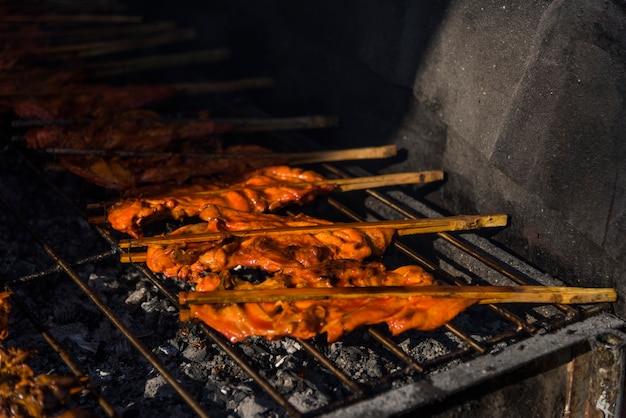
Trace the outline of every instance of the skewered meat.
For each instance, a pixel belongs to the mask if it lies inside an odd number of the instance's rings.
[[[60,88],[77,82],[84,78],[84,74],[77,70],[53,71],[43,68],[19,68],[17,69],[0,71],[0,92],[2,96],[8,96],[16,94],[22,94],[25,90],[36,91],[53,88]]]
[[[17,99],[13,103],[13,110],[20,117],[26,119],[49,120],[68,118],[78,119],[95,117],[141,107],[150,104],[172,97],[178,93],[178,89],[168,86],[133,85],[125,86],[90,85],[73,85],[68,87],[69,92],[47,96]]]
[[[227,236],[199,243],[179,243],[167,245],[149,245],[147,252],[146,264],[153,272],[162,273],[168,277],[197,280],[206,272],[220,272],[240,266],[274,272],[287,268],[311,267],[327,260],[347,259],[354,260],[363,260],[369,257],[381,257],[389,244],[395,231],[391,229],[375,229],[361,230],[353,228],[343,228],[336,230],[326,230],[307,233],[290,233],[261,235],[246,237]],[[309,217],[301,214],[296,216],[280,216],[268,214],[254,214],[253,225],[246,228],[247,222],[236,222],[236,228],[261,229],[280,227],[326,225],[331,222]],[[233,223],[223,222],[219,217],[208,222],[184,226],[167,235],[183,238],[185,234],[227,231],[232,231]]]
[[[160,154],[153,156],[133,157],[118,156],[110,157],[103,157],[95,155],[59,155],[59,162],[69,171],[107,189],[126,190],[144,185],[172,181],[181,184],[192,178],[220,175],[235,178],[255,169],[267,166],[286,163],[286,159],[278,154],[271,158],[261,158],[259,154],[266,155],[272,152],[264,147],[252,145],[227,147],[223,152],[204,155]],[[244,158],[243,153],[250,156]],[[237,153],[238,157],[232,155]]]
[[[0,416],[5,417],[13,416],[18,417],[41,417],[48,416],[48,412],[61,403],[66,403],[70,396],[81,391],[83,387],[75,377],[69,376],[59,376],[44,374],[36,376],[26,362],[34,353],[17,348],[6,348],[0,342]],[[0,340],[4,340],[8,335],[8,317],[11,307],[8,300],[9,292],[0,292]],[[68,416],[81,416],[80,411],[67,411]]]
[[[234,343],[251,336],[264,336],[269,339],[287,336],[307,339],[326,332],[329,343],[335,341],[345,332],[349,332],[360,326],[387,323],[392,334],[396,335],[410,329],[433,330],[445,324],[477,301],[462,299],[415,296],[407,298],[371,298],[312,300],[233,304],[200,304],[190,305],[189,317],[201,320],[221,333]],[[356,261],[341,260],[329,262],[311,268],[286,270],[276,274],[259,284],[229,278],[224,275],[210,274],[198,283],[196,291],[210,291],[225,283],[232,283],[232,288],[249,290],[300,287],[418,286],[433,285],[433,277],[418,266],[405,266],[388,272],[381,263],[369,263],[364,265]]]
[[[219,194],[196,194],[199,187],[206,191],[212,188],[205,186],[192,186],[164,196],[125,199],[117,202],[108,211],[108,222],[116,230],[138,238],[141,234],[141,227],[147,222],[165,218],[179,219],[186,217],[198,216],[207,221],[209,213],[205,208],[215,205],[247,212],[264,212],[276,210],[290,203],[298,203],[303,204],[311,202],[316,195],[331,192],[335,187],[331,185],[314,185],[313,182],[320,181],[324,178],[312,171],[284,166],[273,166],[257,170],[247,175],[243,181],[229,185],[229,191]],[[212,190],[225,187],[223,185],[215,185]],[[250,187],[268,186],[260,189]]]
[[[62,403],[67,403],[71,395],[78,393],[83,389],[77,379],[71,376],[59,376],[44,374],[35,376],[33,371],[26,362],[34,353],[15,348],[5,348],[0,345],[0,416],[25,417],[45,417]],[[77,410],[67,416],[81,416]]]
[[[8,334],[8,318],[11,308],[11,307],[8,301],[9,293],[5,291],[6,292],[0,292],[0,341],[6,338]]]
[[[27,145],[31,148],[53,148],[146,151],[161,151],[166,149],[173,141],[190,138],[200,138],[225,132],[231,129],[230,125],[216,123],[208,120],[164,122],[157,113],[149,110],[137,109],[99,117],[89,124],[78,124],[62,126],[57,125],[32,128],[27,131],[25,135]]]

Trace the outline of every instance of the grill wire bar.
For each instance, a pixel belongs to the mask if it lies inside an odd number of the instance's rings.
[[[88,297],[98,308],[133,345],[142,355],[169,383],[199,416],[208,418],[208,415],[203,408],[175,378],[171,374],[154,354],[144,346],[140,339],[126,327],[122,321],[112,311],[84,281],[68,263],[60,257],[57,254],[45,241],[31,225],[0,195],[0,201],[40,245],[57,264]]]
[[[74,270],[75,266],[95,263],[119,253],[117,242],[105,228],[95,227],[99,234],[111,245],[113,249],[71,263],[60,257],[19,212],[0,195],[1,202],[40,245],[55,262],[56,266],[10,281],[15,285],[36,280],[51,274],[62,271],[75,282],[97,307],[120,330],[124,336],[166,380],[193,410],[199,416],[209,416],[199,400],[194,398],[132,331],[126,327],[123,323]],[[418,361],[394,340],[375,327],[368,328],[366,332],[397,358],[406,365],[403,375],[409,376],[414,374],[421,375],[443,364],[466,357],[485,354],[498,343],[535,334],[540,331],[539,327],[550,328],[543,323],[538,326],[529,323],[513,312],[496,305],[485,305],[515,328],[479,341],[455,325],[449,323],[445,328],[466,344],[432,359]],[[346,401],[332,401],[326,406],[305,412],[300,411],[263,376],[240,350],[238,345],[231,344],[222,336],[204,324],[198,325],[209,339],[245,371],[256,384],[264,391],[283,409],[285,414],[292,417],[313,416],[341,407],[344,402],[354,402],[367,397],[379,389],[357,382],[316,347],[316,343],[295,339],[300,347],[340,381],[351,394]],[[450,234],[439,234],[440,237],[515,282],[522,285],[530,283],[493,258]],[[394,241],[395,248],[404,253],[446,281],[458,284],[462,282],[402,242]],[[165,286],[162,280],[142,265],[136,265],[139,272],[150,282],[174,305],[178,307],[177,295]],[[385,194],[374,190],[366,190],[367,194],[406,217],[417,217],[415,213],[405,209]],[[86,218],[82,210],[23,154],[24,160],[59,196],[72,205],[79,215]],[[553,321],[557,326],[582,317],[585,311],[569,306],[557,306],[567,318]],[[83,375],[80,369],[54,339],[50,337],[49,342],[66,361],[73,372]],[[360,216],[333,198],[328,198],[330,206],[355,220],[361,220]],[[109,416],[116,416],[114,409],[93,387],[89,389]],[[350,177],[346,173],[332,166],[323,165],[328,171],[342,177]],[[32,320],[44,335],[52,336],[33,315]],[[592,307],[585,313],[592,314],[603,308]]]

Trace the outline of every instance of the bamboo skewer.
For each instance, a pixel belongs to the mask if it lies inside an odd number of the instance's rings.
[[[184,153],[177,153],[176,155],[189,158],[200,158],[206,160],[235,159],[246,159],[250,158],[259,159],[271,159],[286,161],[290,164],[306,164],[326,162],[346,161],[370,159],[389,158],[396,155],[397,149],[395,145],[387,146],[313,152],[285,153],[253,154],[226,153],[214,154]],[[169,157],[174,155],[173,153],[163,152],[141,152],[117,150],[87,149],[46,148],[46,152],[52,154],[77,155],[113,156],[124,157]]]
[[[220,82],[208,83],[185,83],[173,84],[172,87],[188,94],[201,94],[214,93],[228,91],[240,91],[250,89],[273,87],[275,83],[273,78],[263,77],[258,77],[256,78],[251,78]]]
[[[384,221],[372,222],[354,222],[307,226],[227,231],[167,236],[159,236],[144,238],[120,240],[119,245],[120,249],[127,249],[155,245],[164,245],[182,243],[204,242],[226,236],[244,237],[292,234],[310,234],[323,231],[332,231],[349,228],[365,230],[379,228],[386,228],[395,229],[399,236],[440,232],[467,230],[482,228],[506,226],[508,219],[507,215],[497,214],[495,215],[459,215],[450,217]],[[139,254],[122,253],[121,257],[123,262],[139,262]]]
[[[59,15],[52,14],[48,15],[12,15],[2,16],[0,19],[0,23],[137,23],[142,22],[143,18],[139,16],[113,15],[93,15],[87,14],[65,15]]]
[[[351,299],[360,298],[398,298],[421,297],[446,298],[459,298],[476,300],[478,304],[523,303],[578,304],[616,302],[617,294],[613,288],[587,288],[565,287],[535,286],[438,286],[398,286],[362,287],[320,288],[291,288],[247,290],[219,290],[208,292],[179,292],[179,301],[181,305],[204,304],[279,302],[283,301],[290,302],[304,300]]]
[[[105,77],[158,68],[167,68],[178,67],[192,64],[201,63],[217,62],[227,60],[230,56],[230,50],[226,48],[217,49],[188,52],[176,54],[164,54],[103,63],[85,65],[84,68],[89,71],[91,77]]]
[[[305,116],[282,118],[246,119],[239,118],[235,119],[215,119],[216,123],[230,124],[234,126],[232,132],[241,133],[248,133],[272,131],[307,129],[330,128],[338,126],[338,118],[334,116],[316,115],[311,116]]]
[[[50,55],[73,54],[78,57],[91,57],[126,51],[151,46],[188,40],[195,38],[195,31],[188,29],[178,29],[158,35],[148,36],[130,39],[95,42],[72,44],[39,48],[25,52],[29,55],[34,55],[38,56],[45,55]]]
[[[227,132],[245,133],[271,131],[286,130],[331,128],[338,125],[338,118],[335,116],[321,115],[309,115],[307,116],[281,118],[212,118],[207,120],[201,119],[174,118],[170,119],[166,117],[159,121],[165,123],[171,122],[175,123],[182,122],[196,122],[209,121],[218,124],[229,125],[234,126],[232,130]],[[56,119],[50,120],[28,119],[19,119],[11,121],[11,127],[21,128],[55,126],[84,125],[93,122],[95,119]]]
[[[175,22],[162,21],[164,22],[156,22],[138,23],[131,25],[117,26],[105,26],[91,27],[87,28],[83,27],[72,29],[53,29],[49,30],[43,27],[38,27],[36,31],[32,32],[19,32],[13,31],[9,32],[0,30],[0,39],[35,39],[39,38],[52,39],[75,38],[84,40],[88,38],[119,37],[129,36],[146,35],[151,33],[169,31],[175,29],[177,25]]]
[[[443,171],[437,170],[429,171],[398,173],[351,178],[331,179],[323,180],[307,183],[278,183],[269,185],[237,187],[194,192],[184,194],[184,196],[198,196],[215,194],[218,195],[227,192],[243,190],[261,190],[271,187],[302,187],[308,185],[320,186],[331,185],[336,186],[333,192],[344,192],[391,186],[414,184],[420,184],[443,180],[444,175]],[[99,209],[115,203],[116,202],[100,202],[87,205],[87,209]],[[152,199],[158,199],[163,195],[154,195],[147,198]],[[167,197],[176,196],[176,193],[166,195]],[[90,222],[93,223],[104,223],[102,222]]]
[[[169,87],[182,93],[189,94],[208,94],[213,93],[238,91],[250,89],[270,87],[274,85],[274,80],[270,78],[262,77],[252,78],[218,82],[183,83],[165,84],[156,85],[153,87]],[[68,86],[30,91],[23,90],[17,91],[0,91],[0,97],[47,96],[66,95],[75,94],[73,95],[89,94],[93,93],[94,89],[87,86]],[[142,85],[132,85],[136,87]],[[118,87],[123,88],[126,86],[119,86]]]
[[[219,195],[226,192],[246,190],[263,190],[269,187],[301,187],[310,185],[317,186],[336,186],[335,192],[344,192],[391,186],[413,184],[420,184],[443,180],[444,175],[443,171],[437,170],[431,171],[411,172],[387,174],[381,175],[350,178],[330,179],[323,180],[306,183],[283,183],[279,182],[275,184],[256,186],[247,186],[201,191],[185,194],[185,196]]]
[[[263,190],[269,187],[301,187],[309,185],[318,186],[336,186],[333,192],[342,192],[401,185],[427,183],[442,180],[444,176],[443,171],[437,170],[432,171],[412,172],[398,173],[350,178],[330,179],[323,180],[306,183],[299,183],[279,182],[275,184],[256,186],[250,186],[236,187],[185,193],[184,196],[196,196],[216,194],[217,195],[227,192],[244,190]],[[115,202],[92,203],[87,206],[88,209],[97,209]],[[159,199],[161,195],[148,196],[149,199]],[[162,196],[176,196],[176,192]]]

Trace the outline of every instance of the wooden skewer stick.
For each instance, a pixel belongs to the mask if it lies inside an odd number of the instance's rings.
[[[86,14],[66,15],[52,15],[11,15],[0,17],[0,23],[8,22],[11,23],[92,23],[138,23],[142,21],[142,16],[110,15],[90,15]]]
[[[387,174],[374,176],[368,176],[351,178],[331,179],[316,181],[308,183],[284,183],[278,182],[275,184],[256,186],[247,186],[201,191],[185,194],[187,196],[217,195],[232,191],[251,190],[263,190],[269,187],[305,187],[310,185],[317,186],[336,186],[334,192],[344,192],[391,186],[414,184],[420,184],[443,180],[444,174],[442,170],[432,170],[434,171],[411,172]]]
[[[336,127],[338,124],[338,118],[334,116],[316,115],[306,116],[282,118],[248,119],[215,119],[216,123],[230,124],[234,126],[232,132],[243,133],[247,133],[290,130],[327,128]]]
[[[91,77],[105,77],[158,68],[167,68],[178,67],[192,64],[201,63],[217,62],[227,60],[230,56],[230,50],[226,48],[217,49],[189,52],[174,54],[163,54],[110,62],[94,64],[88,64],[83,67],[89,71]]]
[[[168,236],[168,235],[143,238],[120,240],[119,247],[123,249],[153,245],[164,245],[182,243],[204,242],[209,240],[222,238],[226,236],[246,237],[291,234],[310,234],[323,231],[332,231],[349,228],[354,228],[364,230],[380,228],[386,228],[395,229],[397,234],[401,236],[408,235],[452,231],[467,230],[481,228],[506,226],[508,219],[507,215],[498,214],[494,215],[460,215],[449,217],[400,220],[392,220],[372,222],[356,222],[340,223],[306,226],[243,230],[214,232]]]
[[[587,288],[565,287],[531,286],[440,286],[396,286],[324,288],[297,288],[242,290],[219,290],[208,292],[179,292],[179,301],[181,305],[203,304],[248,303],[311,300],[370,298],[398,298],[421,297],[446,298],[459,298],[476,300],[478,304],[517,303],[583,304],[613,302],[617,301],[617,292],[611,288]]]
[[[235,118],[212,118],[211,121],[217,124],[231,125],[233,129],[227,132],[246,133],[289,130],[316,129],[321,129],[334,127],[338,125],[338,120],[337,116],[319,115],[280,118],[267,118],[257,119]],[[50,120],[28,119],[19,119],[11,121],[11,127],[22,128],[52,126],[83,125],[94,121],[92,119],[56,119]],[[181,118],[169,119],[165,118],[161,121],[165,123],[172,122],[191,122],[202,121],[202,119],[181,119]]]
[[[148,37],[143,37],[131,39],[84,43],[56,46],[41,48],[27,52],[38,56],[53,54],[67,54],[72,53],[79,57],[92,57],[136,49],[146,47],[188,40],[195,38],[195,31],[191,29],[180,29]]]
[[[438,170],[429,171],[398,173],[351,178],[333,179],[322,180],[309,183],[278,183],[270,185],[219,189],[185,193],[184,196],[198,196],[216,194],[218,195],[226,192],[244,190],[262,190],[268,187],[303,187],[309,185],[319,186],[330,185],[337,186],[332,192],[343,192],[409,184],[423,184],[443,180],[445,172]],[[90,210],[99,209],[113,204],[116,202],[101,202],[88,204],[86,208]],[[105,223],[104,217],[90,217],[89,222],[93,224],[101,224]],[[147,197],[149,199],[158,199],[162,195],[155,195]],[[175,192],[166,196],[176,196]]]
[[[181,153],[175,154],[188,158],[198,158],[204,160],[237,159],[250,159],[248,158],[260,159],[279,160],[289,164],[305,164],[326,162],[347,161],[369,159],[389,158],[397,154],[397,148],[393,145],[378,147],[369,147],[353,149],[312,152],[288,153],[250,154],[229,153],[211,154],[201,154]],[[75,155],[115,156],[122,157],[140,157],[144,158],[151,157],[169,157],[173,155],[172,153],[162,152],[141,152],[117,150],[87,149],[46,148],[46,152],[52,154]]]
[[[262,77],[250,78],[231,81],[208,83],[184,83],[174,84],[171,86],[188,94],[203,94],[230,91],[239,91],[251,89],[272,87],[275,83],[274,78]]]
[[[153,87],[168,87],[186,94],[204,94],[239,91],[250,89],[270,87],[274,85],[274,80],[270,78],[264,78],[259,78],[241,79],[232,81],[216,82],[186,83],[156,85]],[[57,87],[48,89],[11,91],[0,91],[0,97],[47,96],[92,94],[95,90],[88,86],[79,86],[73,87]],[[123,88],[127,86],[115,86],[121,88]],[[100,88],[99,85],[94,87]]]
[[[14,31],[9,32],[0,30],[0,38],[5,40],[10,39],[35,39],[39,38],[52,39],[74,38],[84,40],[90,38],[102,39],[108,37],[138,36],[158,32],[170,31],[176,28],[176,22],[163,21],[161,22],[151,22],[128,25],[91,26],[88,28],[84,27],[60,29],[56,28],[49,30],[44,27],[40,27],[35,31],[23,33]]]

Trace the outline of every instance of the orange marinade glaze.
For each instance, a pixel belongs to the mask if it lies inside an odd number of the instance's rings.
[[[360,326],[387,323],[392,334],[396,335],[409,329],[432,330],[443,325],[477,301],[453,298],[436,298],[415,296],[408,298],[383,298],[337,299],[235,304],[199,304],[190,306],[190,317],[201,320],[221,333],[234,343],[251,336],[263,336],[271,340],[285,335],[306,339],[326,332],[328,342],[336,341],[343,333],[351,331]],[[355,280],[356,264],[340,262],[338,266],[342,265],[352,272],[339,277],[333,277],[334,286],[326,279],[320,277],[317,282],[310,277],[304,279],[300,286],[296,284],[299,280],[279,274],[259,285],[243,284],[237,288],[304,287],[308,286],[339,287],[343,285],[365,286],[421,286],[433,284],[433,277],[418,266],[407,266],[388,272],[378,263],[369,263],[362,271],[363,280]],[[196,291],[213,290],[221,281],[210,275],[198,284]]]

